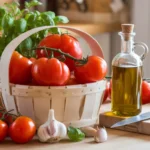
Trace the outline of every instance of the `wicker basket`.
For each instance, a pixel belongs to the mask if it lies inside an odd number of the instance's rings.
[[[14,113],[20,112],[22,114],[30,117],[35,121],[37,126],[41,125],[47,120],[48,112],[50,108],[54,109],[56,119],[63,122],[67,125],[71,125],[77,127],[81,127],[93,125],[96,123],[99,116],[99,111],[103,95],[106,85],[106,81],[104,80],[94,83],[77,85],[63,86],[50,86],[52,87],[44,86],[35,86],[21,85],[9,84],[9,65],[11,56],[13,52],[20,43],[25,39],[31,35],[39,31],[50,28],[54,28],[51,26],[46,26],[42,27],[36,28],[22,34],[9,43],[6,47],[2,55],[0,64],[1,68],[1,75],[0,73],[1,81],[1,85],[0,83],[2,98],[3,96],[3,103],[7,110],[14,109]],[[78,34],[86,40],[90,47],[93,53],[102,57],[103,57],[102,51],[99,45],[91,36],[84,32],[73,28],[67,27],[62,27],[62,26],[58,28],[66,29],[74,32]]]

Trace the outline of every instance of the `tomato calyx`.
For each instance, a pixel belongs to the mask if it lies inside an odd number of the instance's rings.
[[[80,66],[86,64],[88,61],[88,55],[86,58],[78,59],[74,57],[68,53],[63,52],[61,49],[52,48],[48,47],[38,47],[31,50],[39,50],[43,49],[45,52],[47,56],[47,58],[53,58],[54,56],[54,52],[56,52],[60,54],[62,56],[57,57],[57,59],[64,61],[65,61],[66,57],[72,59],[74,62],[75,60],[75,65],[78,66]],[[50,56],[48,55],[48,51],[52,51],[51,52]]]

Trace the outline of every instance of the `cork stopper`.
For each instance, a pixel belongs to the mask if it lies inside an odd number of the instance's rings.
[[[125,39],[126,41],[129,40],[130,36],[130,33],[133,33],[134,25],[135,24],[121,24],[122,32],[125,33]]]

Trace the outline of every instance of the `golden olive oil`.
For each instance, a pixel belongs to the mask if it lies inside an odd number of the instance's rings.
[[[124,116],[133,116],[139,114],[141,111],[141,91],[142,73],[142,69],[141,65],[140,67],[119,67],[113,66],[112,69],[112,91],[111,96],[112,102],[112,112],[117,115]]]

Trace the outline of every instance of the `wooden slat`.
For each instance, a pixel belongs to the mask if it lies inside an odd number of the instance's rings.
[[[84,105],[83,112],[81,118],[82,119],[87,119],[91,118],[92,120],[93,113],[93,109],[95,105],[96,98],[96,94],[94,93],[95,94],[86,95]]]
[[[25,96],[29,97],[27,96],[32,97],[30,96],[37,97],[50,97],[51,95],[53,96],[57,96],[59,92],[59,96],[81,96],[87,94],[96,93],[101,91],[101,89],[96,87],[95,88],[89,87],[76,88],[68,89],[21,89],[16,87],[12,87],[12,95],[19,96]]]
[[[84,96],[76,96],[74,97],[67,97],[66,100],[65,110],[64,119],[65,122],[69,121],[78,120],[80,119],[80,113],[79,115],[80,109],[81,104],[82,106],[82,101],[84,100]]]
[[[50,107],[50,98],[37,97],[35,98],[34,99],[34,110],[35,118],[37,125],[38,126],[46,122],[48,118],[48,114]]]
[[[93,111],[92,118],[98,117],[99,113],[99,111],[102,99],[102,94],[104,93],[101,92],[96,94],[96,98]]]
[[[56,120],[61,121],[59,122],[63,122],[64,118],[65,104],[65,97],[60,97],[58,93],[58,96],[53,97],[51,101],[51,108],[54,109],[55,113],[55,116]]]
[[[21,114],[29,117],[33,119],[34,121],[35,119],[34,112],[34,108],[33,110],[34,107],[33,104],[34,106],[32,97],[22,97],[18,96],[20,97],[16,96],[16,101],[18,109],[18,110]]]

